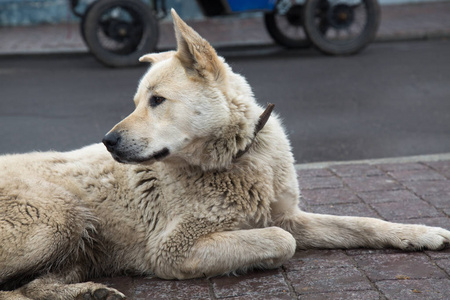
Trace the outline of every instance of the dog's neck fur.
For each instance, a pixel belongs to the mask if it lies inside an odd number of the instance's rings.
[[[254,134],[243,133],[245,131],[237,130],[235,128],[239,126],[234,125],[229,127],[224,135],[220,138],[212,140],[202,140],[192,146],[197,149],[198,149],[200,143],[203,151],[195,152],[193,156],[188,158],[188,164],[192,166],[199,166],[205,171],[228,169],[232,165],[240,162],[240,160],[244,159],[246,153],[253,150],[251,149],[255,147],[255,144],[262,144],[257,141],[262,138],[258,133],[260,131],[255,128]]]
[[[230,107],[230,118],[228,126],[224,126],[214,137],[209,137],[195,141],[192,145],[193,152],[189,151],[192,155],[187,159],[188,165],[201,167],[204,171],[219,170],[227,169],[232,165],[237,163],[244,158],[244,154],[252,150],[258,142],[262,137],[259,133],[266,124],[270,116],[273,106],[271,104],[268,110],[263,113],[261,108],[257,105],[250,87],[244,78],[238,74],[234,74],[229,66],[225,63],[228,75],[228,89],[224,91],[231,100]],[[236,80],[240,84],[235,84]],[[202,152],[197,150],[202,148]],[[238,85],[241,89],[237,89]]]
[[[263,129],[263,128],[267,122],[271,114],[274,107],[274,104],[269,103],[266,109],[260,116],[254,130],[254,136],[250,143],[243,150],[239,150],[233,159],[235,161],[248,152],[248,151],[253,144],[259,131]]]

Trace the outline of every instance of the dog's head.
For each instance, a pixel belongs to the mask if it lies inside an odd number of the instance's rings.
[[[252,137],[252,131],[259,113],[248,108],[255,105],[250,87],[242,77],[233,73],[229,67],[216,53],[212,46],[180,19],[178,15],[172,10],[177,41],[177,51],[149,54],[139,58],[143,62],[149,62],[153,65],[142,78],[134,98],[136,108],[131,114],[119,123],[104,137],[103,142],[116,161],[127,163],[151,163],[171,158],[185,161],[190,164],[201,165],[206,169],[225,167],[238,151],[243,149]],[[242,103],[238,100],[243,97],[248,99]]]

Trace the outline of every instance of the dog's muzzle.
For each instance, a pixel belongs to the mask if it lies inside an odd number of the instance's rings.
[[[155,161],[160,161],[169,156],[170,150],[166,147],[158,151],[154,152],[150,155],[142,155],[142,147],[139,147],[134,144],[133,147],[128,147],[120,134],[114,131],[112,131],[105,136],[102,141],[105,146],[115,160],[122,163],[129,163],[133,164],[140,163]]]

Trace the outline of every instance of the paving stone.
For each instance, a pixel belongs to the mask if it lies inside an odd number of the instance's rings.
[[[450,194],[450,181],[446,180],[448,181],[428,181],[410,182],[406,182],[403,184],[420,196],[423,197],[430,195],[437,194]]]
[[[431,258],[436,260],[441,259],[450,259],[450,247],[446,247],[448,248],[438,251],[425,251],[427,255],[429,255]]]
[[[338,188],[343,187],[343,183],[342,182],[339,178],[335,177],[303,177],[305,178],[300,178],[299,183],[301,189],[315,189],[334,188]]]
[[[220,298],[218,299],[222,299],[243,300],[252,300],[256,299],[267,300],[289,300],[294,299],[296,298],[292,298],[289,294],[285,293],[281,293],[283,294],[266,295],[268,294],[251,295],[232,297]]]
[[[394,254],[384,254],[380,255],[376,254],[355,256],[354,258],[357,262],[359,268],[365,272],[369,279],[373,281],[390,280],[413,279],[440,278],[447,278],[447,275],[442,270],[432,263],[424,253],[396,253]]]
[[[450,178],[450,161],[439,161],[435,162],[426,162],[425,164],[436,170],[440,173],[448,178]]]
[[[355,291],[341,292],[323,293],[313,294],[301,295],[298,299],[305,300],[380,300],[380,295],[377,291],[373,290],[367,290],[365,291]]]
[[[282,294],[289,295],[289,288],[285,281],[280,269],[268,270],[255,271],[243,276],[218,277],[212,278],[213,289],[217,298],[240,296],[271,295],[275,295]]]
[[[341,177],[359,177],[363,176],[364,177],[376,176],[385,175],[382,171],[378,169],[374,166],[366,164],[350,164],[348,165],[341,165],[331,166],[332,171],[334,172]]]
[[[180,281],[176,280],[164,280],[156,278],[148,278],[150,279],[140,278],[135,280],[136,287],[134,297],[129,299],[140,300],[167,299],[210,299],[209,290],[209,284],[207,279],[202,279],[184,280]]]
[[[370,283],[362,272],[353,267],[333,267],[331,268],[317,268],[311,269],[305,268],[298,271],[287,271],[287,275],[292,285],[297,293],[302,295],[303,294],[350,291],[369,290],[372,288]]]
[[[134,285],[133,278],[131,277],[122,276],[119,276],[115,277],[106,277],[98,278],[92,281],[99,283],[104,284],[109,287],[114,288],[118,290],[127,296],[128,298],[133,299],[132,297],[134,293]]]
[[[422,200],[418,199],[410,199],[408,200],[399,201],[395,202],[375,203],[370,205],[385,219],[389,221],[400,219],[408,219],[430,217],[438,217],[444,215],[434,207]]]
[[[410,191],[406,190],[396,190],[392,191],[378,191],[366,192],[358,193],[358,195],[364,202],[369,203],[377,203],[388,202],[403,201],[413,199],[420,199]]]
[[[448,300],[450,293],[450,279],[427,279],[425,280],[394,280],[377,282],[376,285],[383,293],[388,300],[402,300],[421,299],[434,300],[443,299]]]
[[[395,190],[402,189],[401,185],[386,175],[382,176],[370,177],[349,177],[343,179],[346,184],[355,191],[358,192],[381,191],[386,190]]]
[[[448,209],[443,209],[443,211],[446,215],[450,217],[450,208]]]
[[[437,194],[427,195],[423,197],[424,200],[430,203],[434,206],[438,208],[450,208],[450,193],[441,193]]]
[[[319,177],[331,177],[335,175],[332,173],[327,169],[323,169],[319,168],[321,169],[307,169],[297,170],[297,174],[299,178]]]
[[[314,213],[324,214],[328,214],[342,216],[351,216],[370,217],[379,218],[379,215],[367,205],[362,203],[356,204],[338,204],[318,206],[314,206],[310,207],[310,211]]]
[[[376,166],[386,172],[391,171],[395,171],[414,170],[419,170],[428,169],[428,167],[420,163],[390,163],[386,164],[380,164]]]
[[[440,161],[427,162],[423,162],[423,164],[427,165],[435,169],[444,170],[450,170],[450,160],[438,160]]]
[[[374,249],[362,248],[358,248],[356,249],[351,249],[345,250],[346,254],[350,256],[357,256],[378,254],[379,255],[385,255],[399,253],[404,253],[406,252],[398,249],[389,248],[383,249]]]
[[[353,259],[346,254],[343,250],[298,250],[295,254],[289,261],[284,264],[286,271],[299,271],[305,269],[321,268],[342,267],[353,267],[354,263]]]
[[[300,210],[304,211],[308,211],[310,210],[309,207],[308,203],[302,199],[301,198],[298,204],[298,208],[299,206]]]
[[[437,260],[434,262],[448,274],[450,275],[450,258],[446,259],[443,259]]]
[[[403,182],[406,181],[429,181],[446,180],[446,177],[430,169],[421,169],[419,170],[409,170],[393,171],[389,172],[389,176],[390,175],[399,181]]]
[[[304,190],[302,191],[302,195],[305,202],[309,205],[337,204],[346,203],[358,203],[362,201],[352,192],[348,189],[344,188],[338,188],[336,189],[326,189]]]

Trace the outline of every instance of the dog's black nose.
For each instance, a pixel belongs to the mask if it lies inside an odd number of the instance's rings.
[[[103,138],[102,142],[106,147],[109,152],[113,152],[116,146],[119,142],[121,138],[119,134],[116,132],[114,131],[109,133]]]

